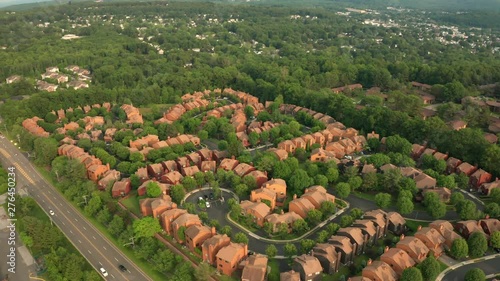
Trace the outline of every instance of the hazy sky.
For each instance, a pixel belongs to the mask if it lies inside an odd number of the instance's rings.
[[[11,6],[11,5],[22,4],[30,3],[41,2],[52,1],[50,0],[0,0],[0,7]]]

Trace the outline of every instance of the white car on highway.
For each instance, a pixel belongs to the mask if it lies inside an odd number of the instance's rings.
[[[49,210],[49,214],[52,216],[54,216],[54,214],[55,214],[53,210]]]
[[[101,267],[100,270],[100,271],[104,277],[107,277],[108,275],[107,271],[105,269]]]

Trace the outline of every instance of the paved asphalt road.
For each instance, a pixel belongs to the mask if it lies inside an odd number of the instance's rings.
[[[116,246],[105,237],[74,207],[50,184],[39,174],[25,156],[6,138],[0,137],[0,158],[2,165],[6,168],[16,166],[17,188],[18,192],[21,188],[27,189],[29,195],[34,198],[47,214],[51,209],[56,213],[52,217],[53,221],[97,271],[102,267],[109,273],[108,277],[102,277],[106,280],[133,281],[152,280],[120,251]],[[119,263],[123,265],[127,268],[127,272],[121,272],[118,268]]]
[[[485,273],[487,275],[500,273],[500,257],[497,258],[470,264],[459,267],[451,271],[443,277],[442,281],[462,281],[466,272],[474,268],[478,268],[482,269]]]

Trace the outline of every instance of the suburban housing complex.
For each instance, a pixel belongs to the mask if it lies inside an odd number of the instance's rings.
[[[279,178],[269,178],[267,171],[261,171],[251,163],[242,162],[225,151],[200,148],[202,141],[197,135],[183,134],[162,139],[158,135],[148,134],[131,138],[128,142],[128,151],[139,155],[145,163],[152,151],[167,147],[190,144],[197,149],[175,159],[146,164],[136,170],[134,175],[141,180],[136,192],[138,196],[146,196],[149,184],[154,183],[161,189],[161,195],[138,200],[142,217],[150,216],[158,220],[164,232],[223,274],[231,276],[237,271],[241,273],[241,281],[262,281],[267,279],[268,269],[268,258],[262,253],[249,255],[249,244],[233,242],[231,237],[217,232],[215,227],[206,225],[198,215],[190,213],[172,199],[172,188],[198,173],[215,173],[219,170],[230,171],[241,178],[252,177],[255,183],[255,189],[251,190],[248,199],[238,202],[243,215],[250,217],[259,228],[269,223],[275,233],[285,224],[290,232],[295,221],[306,219],[310,210],[319,210],[324,202],[336,203],[336,196],[330,193],[328,186],[312,185],[306,187],[301,195],[293,194],[287,189],[287,182]],[[472,232],[481,232],[488,238],[494,231],[500,231],[500,222],[496,219],[488,218],[477,221],[461,221],[454,223],[438,219],[426,227],[420,227],[412,236],[404,236],[408,229],[405,218],[398,213],[375,209],[366,212],[349,226],[341,228],[324,243],[317,243],[311,251],[293,258],[292,270],[280,273],[281,280],[321,280],[323,275],[336,273],[341,265],[351,265],[355,259],[389,233],[398,237],[397,245],[391,248],[386,246],[379,260],[369,260],[362,271],[362,277],[353,277],[348,280],[367,280],[382,281],[399,280],[404,270],[420,263],[430,255],[438,257],[451,248],[453,241],[461,236],[467,238]],[[449,188],[437,185],[436,179],[413,167],[398,167],[389,163],[377,168],[372,164],[363,163],[351,156],[364,152],[370,139],[379,140],[383,148],[386,140],[373,131],[364,136],[353,128],[348,128],[328,115],[290,104],[281,104],[278,109],[283,114],[295,116],[302,112],[324,125],[325,129],[279,142],[276,147],[264,148],[282,162],[298,151],[310,150],[308,161],[358,167],[358,174],[375,173],[382,174],[397,168],[403,176],[413,180],[418,191],[416,195],[417,200],[427,193],[436,193],[444,203],[450,200],[451,192]],[[84,165],[88,179],[92,181],[102,190],[110,190],[112,197],[120,199],[128,196],[133,190],[130,178],[78,145],[78,140],[87,139],[92,141],[101,140],[110,144],[120,130],[110,127],[104,129],[105,121],[101,116],[86,116],[77,122],[67,122],[57,129],[57,133],[65,136],[59,142],[58,155],[77,160]],[[183,103],[171,106],[155,124],[172,124],[194,109],[202,110],[210,105],[209,97],[234,97],[238,102],[214,107],[204,117],[205,123],[210,117],[219,118],[230,111],[230,123],[235,129],[238,139],[245,148],[250,147],[249,134],[268,131],[281,124],[248,119],[244,111],[248,105],[255,114],[268,110],[273,103],[262,104],[250,94],[229,89],[216,89],[182,96]],[[484,170],[420,144],[413,144],[411,156],[417,162],[427,155],[446,162],[446,173],[464,173],[469,179],[469,187],[489,195],[491,190],[500,187],[500,181]],[[42,119],[36,116],[23,121],[22,125],[29,132],[39,137],[47,138],[51,135],[38,124]],[[126,116],[126,124],[143,124],[144,120],[139,109],[129,104],[120,105]],[[76,108],[86,113],[98,108],[109,113],[113,105],[106,103]],[[76,110],[69,108],[52,111],[61,125],[67,113]],[[356,84],[334,90],[339,91],[357,89]]]

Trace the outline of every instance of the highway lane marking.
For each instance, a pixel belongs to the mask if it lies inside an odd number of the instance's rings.
[[[42,186],[44,185],[50,188],[53,188],[37,170],[32,167],[32,163],[25,159],[19,158],[23,165],[26,165],[27,169],[30,170],[31,174],[37,177],[40,182]],[[59,208],[45,193],[41,194],[52,203],[53,203],[55,207],[70,223],[86,240],[90,242],[89,240],[80,230],[75,224],[71,222],[67,215],[64,215],[63,210],[59,209]],[[153,280],[139,268],[132,263],[128,257],[125,257],[123,253],[118,249],[114,248],[115,251],[134,267],[141,273],[145,280],[151,281]],[[34,185],[36,185],[34,180],[30,177],[20,165],[12,161],[12,164],[18,168],[21,173],[25,178],[27,180]],[[93,230],[107,243],[111,245],[111,242],[104,237],[94,226]],[[83,217],[81,213],[74,207],[70,205],[70,209],[72,207],[76,214]],[[106,261],[111,262],[94,246],[96,245],[92,245],[103,257]],[[4,150],[3,149],[2,154],[10,156],[11,154]],[[122,273],[120,273],[124,280],[128,281],[129,279]],[[11,145],[8,147],[4,145],[5,147],[11,149],[16,148]],[[70,211],[66,210],[68,214],[71,214]],[[91,227],[93,225],[89,224]]]
[[[81,240],[78,239],[78,242],[81,244],[82,243]]]
[[[79,232],[82,237],[89,242],[89,243],[102,257],[105,260],[110,264],[113,264],[87,237],[81,230],[80,232],[80,228],[75,225],[59,208],[56,204],[54,204],[56,209],[60,212],[62,213],[62,214],[69,223],[75,228],[77,232]],[[124,274],[120,272],[121,275],[125,281],[129,281],[129,280]],[[52,200],[45,194],[43,194],[49,201],[53,204]],[[120,250],[115,250],[119,253],[121,253]],[[144,274],[147,280],[148,276]],[[79,214],[77,209],[76,211],[78,215]],[[72,233],[73,235],[73,233],[70,229],[70,233]],[[69,213],[70,213],[68,209],[67,211]],[[91,253],[89,249],[89,253]],[[114,259],[118,261],[116,258]],[[99,271],[98,269],[95,270]]]
[[[84,230],[88,230],[84,227],[83,228]]]
[[[67,213],[70,214],[70,212],[71,211],[67,210]]]
[[[110,274],[113,279],[115,278],[113,274]]]
[[[43,203],[45,203],[45,201],[46,200],[42,199]]]
[[[75,217],[75,221],[78,221],[77,217],[76,219]]]
[[[59,203],[61,207],[62,205],[63,207],[62,203]]]
[[[62,223],[63,225],[67,225],[63,222]]]
[[[107,250],[106,247],[103,246],[103,249],[106,250]]]
[[[118,260],[115,256],[115,260],[118,261]]]
[[[96,240],[95,236],[92,236],[94,240]]]
[[[89,254],[92,254],[90,250],[88,250]]]

